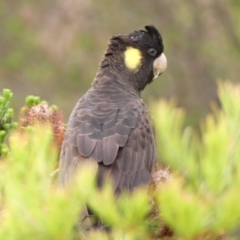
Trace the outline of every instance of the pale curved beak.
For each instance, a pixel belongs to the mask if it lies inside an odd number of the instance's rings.
[[[166,70],[167,66],[167,61],[166,57],[164,53],[162,53],[158,58],[154,60],[153,65],[154,75],[154,79],[155,79]]]

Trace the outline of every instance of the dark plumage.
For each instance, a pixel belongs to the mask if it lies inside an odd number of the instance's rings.
[[[120,192],[124,189],[131,190],[140,185],[149,183],[151,176],[151,171],[155,156],[155,143],[152,125],[148,117],[148,109],[141,99],[140,92],[156,77],[166,69],[166,59],[163,53],[163,45],[161,36],[155,27],[151,26],[146,26],[146,31],[140,30],[127,35],[122,35],[111,38],[107,50],[101,63],[99,71],[96,76],[89,91],[78,101],[70,116],[64,140],[62,145],[60,161],[60,173],[59,178],[60,184],[64,184],[72,177],[78,166],[83,162],[91,160],[96,161],[98,165],[97,182],[99,187],[103,184],[103,180],[109,176],[113,177],[115,191]]]

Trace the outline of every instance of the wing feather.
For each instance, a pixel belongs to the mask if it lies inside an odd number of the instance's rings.
[[[132,160],[132,149],[128,148],[122,148],[119,153],[119,155],[116,161],[119,169],[122,173],[128,173],[130,169]]]
[[[78,135],[77,138],[77,144],[79,152],[79,154],[83,156],[84,157],[89,158],[92,153],[96,145],[96,143],[97,141],[93,139],[90,139],[88,135]]]
[[[116,144],[120,147],[124,147],[127,141],[129,136],[127,135],[123,135],[115,134],[114,133],[113,138]]]
[[[113,136],[108,136],[110,137],[103,138],[103,163],[107,165],[108,165],[112,164],[115,160],[117,155],[119,146],[113,140]]]
[[[102,141],[97,141],[96,145],[92,154],[91,153],[91,158],[98,162],[102,162],[103,158],[103,154]]]

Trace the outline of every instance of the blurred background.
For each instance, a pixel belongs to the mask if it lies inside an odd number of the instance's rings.
[[[179,106],[186,108],[188,124],[196,125],[210,111],[210,101],[217,101],[216,84],[217,79],[228,79],[235,82],[240,81],[240,0],[181,0],[161,0],[142,1],[136,0],[117,0],[113,1],[101,0],[43,0],[39,1],[21,0],[0,0],[0,88],[10,88],[14,94],[13,107],[17,113],[22,105],[23,107],[26,95],[37,95],[51,104],[55,104],[62,109],[66,121],[77,100],[83,95],[90,86],[107,45],[108,39],[113,35],[126,34],[136,30],[143,29],[146,24],[153,24],[158,28],[164,38],[165,52],[168,59],[168,69],[163,75],[146,88],[143,94],[143,99],[147,102],[151,99],[175,97]]]

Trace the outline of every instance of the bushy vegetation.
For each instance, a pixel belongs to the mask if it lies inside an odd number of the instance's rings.
[[[90,166],[81,169],[73,186],[63,189],[56,186],[54,174],[57,160],[57,152],[55,147],[52,143],[53,134],[51,127],[35,126],[34,128],[30,128],[23,133],[17,132],[11,135],[9,140],[10,144],[11,152],[1,163],[1,170],[0,185],[2,190],[1,201],[1,213],[0,239],[97,239],[108,239],[105,233],[101,233],[91,232],[90,234],[83,232],[78,232],[75,227],[80,213],[83,207],[86,202],[98,213],[106,224],[115,230],[110,235],[116,239],[120,239],[124,233],[125,239],[136,239],[136,237],[146,239],[146,226],[144,220],[147,214],[150,210],[149,199],[146,189],[139,189],[132,195],[128,194],[124,194],[120,199],[116,200],[110,184],[100,191],[95,188],[94,176],[95,169]]]
[[[165,222],[174,229],[175,235],[187,239],[196,239],[197,236],[203,239],[215,239],[222,232],[230,233],[237,229],[240,219],[239,193],[240,175],[240,130],[239,126],[240,116],[240,86],[227,83],[219,83],[218,95],[221,101],[221,108],[213,107],[213,114],[208,115],[205,121],[201,123],[201,133],[199,137],[190,127],[183,127],[184,119],[184,113],[182,109],[177,109],[175,103],[163,101],[155,106],[156,112],[155,116],[156,120],[159,156],[165,160],[171,167],[174,172],[170,181],[157,197],[158,203],[161,210],[161,216]]]
[[[0,157],[3,156],[5,156],[8,152],[8,148],[6,144],[5,143],[5,139],[7,135],[11,129],[17,126],[17,124],[13,122],[13,119],[14,113],[13,109],[9,107],[12,97],[13,94],[12,93],[9,89],[3,89],[2,96],[0,96]]]
[[[239,126],[240,116],[240,86],[227,83],[219,83],[218,93],[222,107],[213,106],[213,113],[207,116],[206,120],[201,122],[200,132],[196,132],[190,127],[184,124],[185,115],[183,110],[177,107],[174,101],[162,101],[152,104],[152,110],[156,127],[156,134],[158,145],[158,155],[162,168],[167,167],[171,173],[164,182],[155,182],[154,189],[141,188],[132,193],[124,193],[116,198],[109,182],[102,190],[96,189],[94,176],[96,171],[95,166],[88,165],[80,169],[74,180],[65,188],[59,187],[56,182],[56,172],[58,157],[58,151],[56,145],[52,144],[54,137],[52,127],[41,124],[28,128],[23,132],[16,130],[10,134],[9,141],[10,152],[0,163],[0,185],[1,189],[0,202],[1,209],[0,216],[0,239],[82,239],[93,240],[122,239],[126,240],[149,239],[197,240],[204,239],[214,240],[221,239],[238,239],[237,235],[240,219],[239,194],[240,174],[240,130]],[[108,227],[109,231],[100,230],[84,231],[76,224],[79,218],[79,214],[87,203]],[[173,236],[169,237],[156,233],[167,227]]]
[[[0,185],[2,190],[1,201],[1,216],[0,239],[73,239],[74,232],[72,231],[72,227],[77,218],[77,213],[81,208],[81,198],[77,195],[82,194],[75,189],[70,189],[66,192],[61,189],[56,188],[52,182],[51,174],[56,166],[57,155],[57,151],[51,143],[52,139],[52,131],[48,128],[41,129],[37,128],[30,128],[23,133],[15,133],[10,136],[10,144],[11,152],[5,160],[1,162],[1,170]]]

